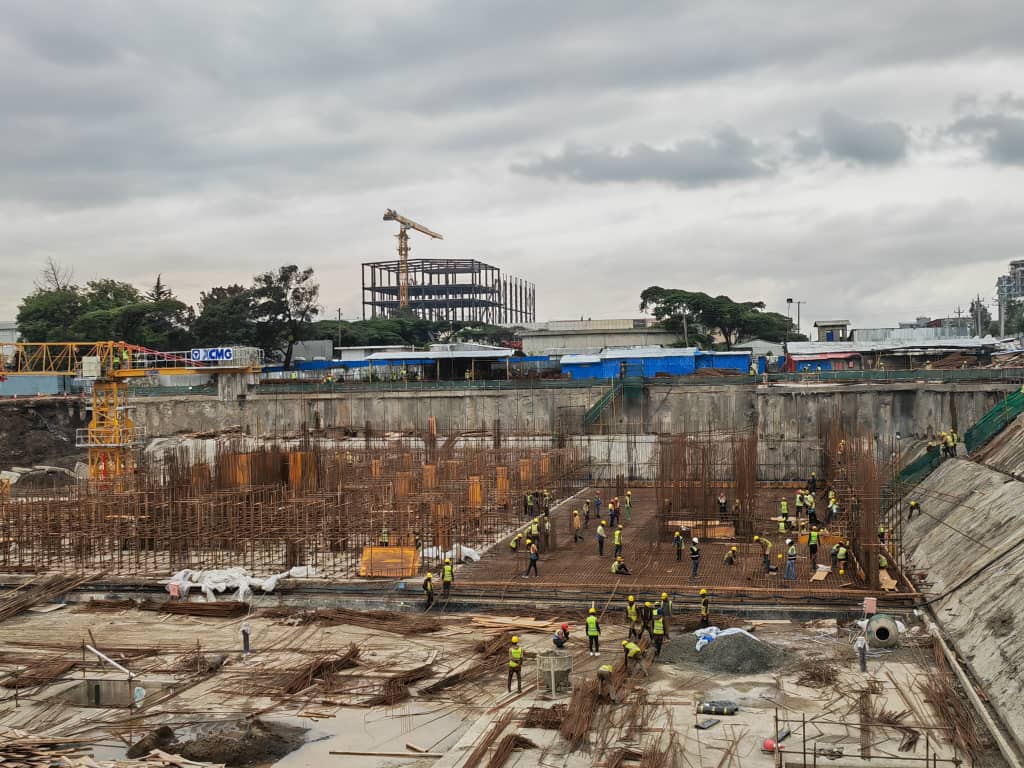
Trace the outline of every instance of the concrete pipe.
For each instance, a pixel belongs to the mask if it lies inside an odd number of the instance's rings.
[[[888,648],[895,647],[898,643],[898,629],[895,619],[885,614],[877,614],[868,621],[866,632],[868,645],[873,648]]]

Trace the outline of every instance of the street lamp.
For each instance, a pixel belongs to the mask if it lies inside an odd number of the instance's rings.
[[[804,300],[795,300],[791,297],[786,299],[788,309],[787,312],[787,316],[791,318],[790,312],[791,308],[794,303],[797,305],[797,334],[800,334],[801,320],[800,322],[801,305],[804,303],[808,303]]]

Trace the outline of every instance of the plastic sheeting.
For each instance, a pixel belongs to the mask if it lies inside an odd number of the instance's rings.
[[[272,593],[283,578],[311,578],[316,576],[315,569],[311,566],[297,566],[287,571],[264,578],[252,577],[245,568],[235,567],[224,569],[197,571],[185,569],[174,574],[164,587],[167,592],[173,594],[172,585],[176,585],[181,599],[185,599],[193,588],[201,589],[207,602],[216,602],[219,595],[233,589],[231,600],[247,602],[251,599],[254,589],[258,589],[265,593]]]
[[[737,628],[732,628],[723,630],[714,626],[698,628],[693,634],[698,637],[698,641],[696,645],[696,651],[700,651],[704,646],[712,642],[719,637],[737,634],[743,634],[753,639],[758,642],[761,640],[745,630]]]

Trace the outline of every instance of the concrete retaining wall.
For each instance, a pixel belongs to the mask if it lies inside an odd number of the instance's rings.
[[[1024,666],[1024,603],[1021,599],[1024,566],[1024,539],[1024,483],[983,465],[965,460],[948,460],[907,497],[919,499],[925,514],[914,518],[905,529],[904,538],[914,568],[927,572],[932,594],[939,595],[962,582],[991,559],[1007,552],[998,562],[962,588],[931,606],[938,620],[1014,736],[1019,747],[1024,747],[1024,700],[1020,695]]]
[[[706,386],[655,383],[647,387],[643,398],[635,403],[615,403],[595,430],[610,433],[674,433],[711,428],[745,430],[755,425],[762,436],[817,440],[823,424],[837,412],[845,423],[888,438],[898,432],[905,436],[926,437],[955,423],[962,432],[1001,399],[1012,384],[954,384],[828,385],[755,387],[750,385]],[[223,429],[238,425],[251,434],[270,434],[325,427],[362,428],[368,421],[376,428],[400,431],[423,430],[433,415],[441,432],[488,430],[500,419],[504,431],[537,434],[580,434],[582,413],[608,389],[597,385],[588,387],[505,390],[466,389],[417,392],[351,392],[321,395],[253,395],[241,402],[202,397],[138,398],[136,419],[152,436]]]

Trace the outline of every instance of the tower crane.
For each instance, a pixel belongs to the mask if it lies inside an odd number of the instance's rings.
[[[400,226],[398,237],[399,271],[399,310],[408,310],[409,302],[409,271],[408,258],[410,249],[409,244],[408,230],[412,229],[435,239],[444,239],[442,235],[418,223],[398,214],[394,209],[387,209],[383,217],[383,221],[397,221]]]
[[[83,378],[92,381],[91,416],[87,428],[76,430],[76,446],[88,449],[89,480],[110,480],[131,474],[135,468],[135,451],[144,436],[130,415],[128,380],[153,375],[184,375],[202,373],[254,373],[260,370],[258,350],[243,349],[221,362],[204,362],[192,354],[201,350],[178,352],[160,352],[119,341],[102,342],[0,343],[0,381],[12,376],[59,376]]]

